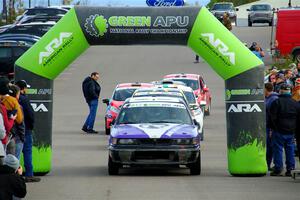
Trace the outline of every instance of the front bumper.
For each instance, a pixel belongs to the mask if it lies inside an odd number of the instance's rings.
[[[187,147],[175,147],[173,148],[169,147],[155,148],[143,148],[139,147],[135,148],[130,147],[128,148],[124,147],[110,146],[109,149],[109,155],[112,159],[113,162],[125,165],[187,165],[196,162],[200,154],[200,150],[199,146],[190,145]]]

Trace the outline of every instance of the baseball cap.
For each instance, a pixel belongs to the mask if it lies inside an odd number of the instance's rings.
[[[20,87],[20,89],[28,88],[32,87],[28,84],[27,83],[25,80],[20,80],[15,83],[15,84]]]
[[[295,81],[296,84],[300,84],[300,78],[297,78]]]

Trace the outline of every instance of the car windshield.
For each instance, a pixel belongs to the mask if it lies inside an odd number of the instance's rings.
[[[199,89],[199,85],[197,80],[187,79],[175,79],[176,81],[180,81],[186,84],[186,86],[190,87],[194,90],[195,90]]]
[[[128,98],[132,97],[133,94],[136,89],[137,88],[128,88],[124,89],[117,89],[114,94],[113,96],[113,100],[118,101],[124,101]]]
[[[132,103],[124,105],[118,117],[117,124],[129,124],[152,123],[166,123],[187,124],[192,124],[191,118],[187,109],[184,104],[176,103],[172,103],[166,102],[168,103],[148,102],[144,102],[140,103]]]
[[[215,4],[212,9],[213,10],[231,10],[232,9],[232,5],[230,4]]]
[[[51,9],[48,8],[44,9],[29,9],[26,13],[26,15],[52,15],[65,14],[67,13],[67,11],[62,9]]]
[[[189,91],[184,91],[184,94],[189,104],[196,104],[196,100],[193,92]]]
[[[33,25],[17,26],[10,28],[6,29],[3,33],[14,33],[25,34],[29,34],[29,33],[33,35],[39,36],[43,36],[53,25],[54,24],[46,24],[44,25]]]
[[[251,9],[251,10],[256,11],[271,11],[271,6],[269,5],[253,5]]]

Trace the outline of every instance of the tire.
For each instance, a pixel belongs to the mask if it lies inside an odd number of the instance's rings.
[[[300,50],[297,50],[293,52],[293,59],[299,63],[300,61]]]
[[[106,117],[105,120],[105,133],[106,135],[110,135],[110,128],[108,128],[106,127],[107,121]]]
[[[108,164],[108,174],[111,175],[118,175],[119,173],[119,165],[113,162],[110,156],[109,155]]]
[[[208,106],[208,108],[205,112],[205,114],[204,112],[205,116],[209,116],[211,113],[211,101]]]
[[[199,150],[199,155],[196,162],[192,164],[191,163],[189,167],[190,169],[190,174],[193,175],[200,175],[201,173],[201,153]]]
[[[250,21],[248,21],[248,26],[251,27],[252,27],[252,22]]]

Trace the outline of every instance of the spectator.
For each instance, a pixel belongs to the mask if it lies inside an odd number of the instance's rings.
[[[252,51],[258,58],[262,60],[262,59],[265,55],[265,54],[260,46],[257,44],[254,48],[254,50]]]
[[[12,115],[8,116],[7,110],[5,106],[3,105],[2,100],[7,95],[9,91],[8,86],[8,81],[6,82],[1,76],[0,81],[0,100],[1,100],[0,104],[1,112],[3,119],[4,125],[6,132],[5,136],[2,140],[2,144],[5,146],[7,146],[10,140],[11,135],[10,132],[13,126],[14,122],[15,118],[16,120],[16,115]],[[16,147],[11,147],[11,151],[13,151],[12,149]]]
[[[276,93],[280,93],[279,92],[281,85],[285,83],[285,79],[283,74],[282,73],[278,73],[276,76],[276,81],[274,86],[274,90]]]
[[[25,130],[25,138],[23,150],[24,161],[25,173],[25,181],[28,182],[38,182],[42,179],[33,176],[32,154],[33,135],[34,123],[34,112],[31,106],[28,98],[26,94],[27,88],[31,87],[28,85],[26,81],[22,80],[16,82],[16,84],[20,89],[20,95],[19,102],[23,109],[24,114]]]
[[[3,160],[6,154],[5,155],[4,145],[3,145],[1,140],[5,138],[6,134],[5,127],[4,128],[4,123],[2,114],[1,107],[0,108],[0,166],[3,165]]]
[[[249,48],[250,51],[254,51],[256,46],[257,46],[257,42],[253,42]]]
[[[97,109],[98,105],[98,101],[101,90],[101,88],[97,81],[99,78],[99,73],[97,72],[93,72],[90,77],[85,78],[85,79],[82,84],[82,88],[85,99],[89,107],[89,114],[82,128],[83,131],[89,133],[99,133],[93,129],[94,127],[94,123],[96,116]]]
[[[272,133],[273,154],[274,164],[274,169],[270,176],[280,176],[283,169],[282,153],[284,148],[286,156],[286,171],[285,176],[291,176],[291,170],[295,169],[294,146],[294,136],[296,132],[297,128],[297,123],[300,123],[299,121],[300,109],[300,105],[296,101],[291,98],[291,87],[287,84],[282,84],[280,89],[279,98],[274,101],[271,105],[270,110],[270,118]]]
[[[295,82],[295,86],[292,91],[292,97],[295,101],[299,102],[300,100],[300,78],[297,78]]]
[[[232,30],[232,26],[231,21],[229,17],[229,15],[226,11],[223,15],[223,19],[222,22],[225,27],[230,31]]]
[[[293,80],[292,82],[293,75],[293,71],[291,69],[287,69],[284,71],[284,75],[285,83],[289,84],[292,88],[293,85]]]
[[[25,137],[25,126],[24,119],[21,124],[15,123],[13,129],[13,137],[15,144],[15,155],[20,161],[20,158],[23,148]],[[20,94],[20,88],[16,85],[12,85],[10,86],[9,87],[10,91],[10,95],[18,100],[19,100]],[[23,110],[22,108],[22,113],[24,117],[24,115]],[[20,104],[21,108],[23,107]]]
[[[266,117],[266,132],[267,144],[266,149],[267,147],[266,158],[269,171],[271,168],[271,164],[273,156],[272,145],[272,141],[271,139],[272,135],[272,131],[270,121],[270,116],[269,116],[271,104],[272,104],[274,100],[278,99],[278,93],[273,92],[273,84],[271,83],[265,83],[265,88],[264,92],[265,94],[265,99]]]
[[[0,165],[0,199],[3,200],[12,200],[14,196],[19,198],[23,198],[25,197],[27,192],[26,190],[26,186],[25,181],[22,177],[22,169],[19,163],[19,160],[14,156],[10,154],[9,154],[5,157],[4,161],[4,165]]]

